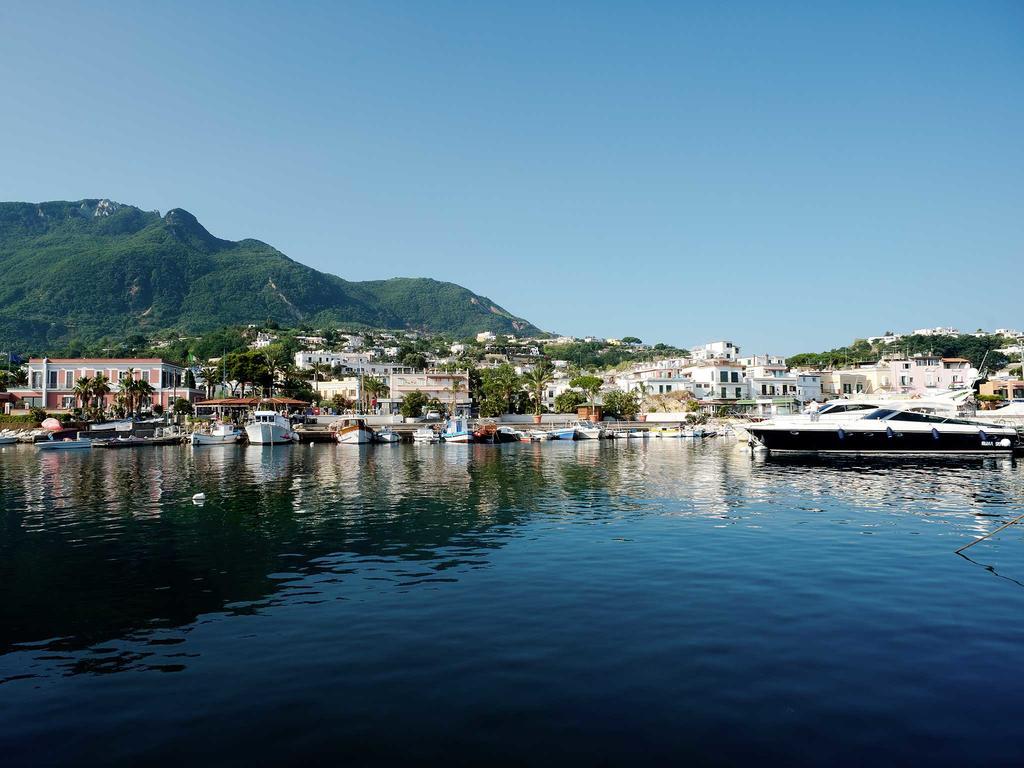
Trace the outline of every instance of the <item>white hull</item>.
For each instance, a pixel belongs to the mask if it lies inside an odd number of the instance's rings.
[[[472,440],[472,435],[469,433],[459,433],[455,434],[443,434],[442,437],[446,443],[470,443]]]
[[[245,427],[246,433],[250,444],[257,445],[280,444],[288,444],[293,442],[293,433],[288,429],[279,424],[275,423],[258,422],[249,424]]]
[[[206,446],[227,445],[237,443],[240,438],[240,434],[220,435],[214,435],[198,433],[191,434],[191,444],[194,446]]]
[[[363,427],[355,427],[337,433],[337,442],[340,444],[367,444],[373,442],[373,434],[370,429]]]
[[[0,437],[0,446],[5,445],[9,445],[14,444],[18,441],[16,437]]]
[[[599,439],[602,434],[602,430],[597,427],[587,428],[589,427],[581,427],[577,429],[577,439]]]
[[[63,441],[45,441],[36,444],[37,448],[44,451],[55,450],[88,449],[92,447],[91,441],[87,440],[67,440]]]

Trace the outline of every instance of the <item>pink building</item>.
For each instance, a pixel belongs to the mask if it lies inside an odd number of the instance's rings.
[[[91,378],[101,374],[107,378],[111,391],[106,397],[106,404],[110,405],[119,390],[118,382],[129,370],[135,379],[147,381],[154,389],[149,405],[160,405],[168,409],[178,397],[193,401],[200,397],[200,390],[184,387],[185,368],[158,358],[121,358],[115,359],[97,358],[67,359],[33,358],[27,363],[28,386],[9,389],[17,397],[21,408],[39,407],[49,410],[71,409],[78,405],[74,392],[76,382],[83,377]]]

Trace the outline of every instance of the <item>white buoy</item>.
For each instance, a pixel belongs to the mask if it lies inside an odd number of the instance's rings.
[[[206,498],[204,493],[197,493],[192,496],[192,503],[199,505],[205,503]]]

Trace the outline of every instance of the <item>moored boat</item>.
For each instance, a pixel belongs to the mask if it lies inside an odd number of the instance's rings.
[[[44,451],[59,450],[90,449],[93,444],[91,440],[82,438],[80,432],[75,432],[72,430],[62,430],[51,433],[48,438],[35,444],[37,448]]]
[[[374,434],[372,430],[368,427],[363,419],[355,418],[346,418],[336,424],[333,428],[337,442],[340,444],[365,444],[373,442]]]
[[[258,410],[253,413],[253,420],[245,426],[245,431],[251,445],[261,445],[288,444],[298,442],[298,436],[294,431],[289,421],[277,412],[272,410]]]
[[[388,444],[396,444],[401,442],[401,435],[393,431],[389,428],[385,427],[385,428],[374,433],[373,438],[374,442]]]
[[[747,428],[755,447],[765,447],[769,452],[788,453],[843,454],[930,454],[934,455],[1012,453],[1023,446],[1015,428],[893,407],[881,407],[867,414],[843,421],[808,421],[798,423],[785,419],[752,425]]]
[[[447,443],[468,443],[473,442],[473,435],[469,429],[468,420],[464,415],[450,419],[446,424],[441,434],[441,439]]]
[[[551,440],[575,440],[577,437],[577,432],[576,427],[573,423],[564,427],[553,429],[548,432]]]
[[[189,440],[193,446],[206,446],[227,445],[236,443],[241,439],[242,433],[232,425],[228,424],[215,424],[208,433],[200,432],[193,432]]]
[[[439,441],[439,436],[431,427],[421,427],[413,432],[413,443],[435,443]]]

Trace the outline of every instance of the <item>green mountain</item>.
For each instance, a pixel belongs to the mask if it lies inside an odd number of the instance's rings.
[[[213,236],[187,211],[175,208],[163,216],[106,200],[91,199],[74,202],[0,203],[0,349],[48,346],[74,339],[90,340],[123,333],[148,333],[169,329],[200,332],[227,325],[275,321],[284,326],[306,323],[316,326],[343,323],[395,329],[402,328],[466,335],[485,330],[507,333],[536,333],[537,327],[459,285],[422,278],[353,282],[304,266],[259,240],[226,241]]]

